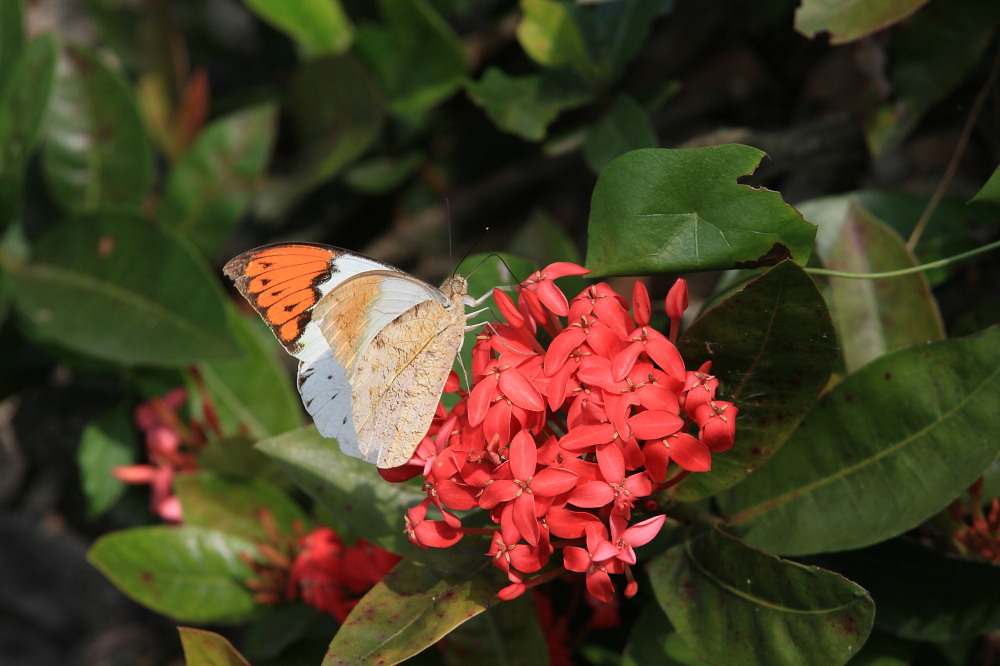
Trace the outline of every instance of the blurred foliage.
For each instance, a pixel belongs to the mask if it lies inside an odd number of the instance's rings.
[[[47,508],[96,541],[88,557],[125,594],[181,623],[250,623],[243,643],[187,627],[180,634],[189,665],[244,662],[281,663],[338,663],[377,656],[393,664],[447,639],[415,660],[449,664],[448,647],[485,663],[529,663],[481,646],[487,638],[544,664],[552,620],[526,600],[498,603],[496,573],[476,547],[417,553],[402,534],[402,514],[424,496],[419,487],[385,484],[368,465],[344,456],[306,424],[281,348],[224,284],[218,269],[229,257],[267,241],[302,239],[353,248],[434,281],[448,275],[469,247],[512,253],[471,259],[475,296],[552,261],[580,261],[602,276],[646,275],[655,291],[665,275],[692,273],[693,310],[712,303],[679,344],[689,362],[713,360],[724,394],[741,408],[737,445],[711,472],[693,476],[660,498],[673,517],[691,526],[655,543],[639,596],[623,602],[617,629],[586,630],[586,610],[570,608],[577,658],[612,663],[846,663],[863,644],[857,663],[917,663],[927,641],[966,664],[1000,627],[1000,603],[987,594],[996,568],[952,538],[958,501],[999,452],[1000,276],[994,255],[899,278],[860,281],[807,274],[815,267],[870,273],[909,268],[971,250],[1000,238],[1000,99],[997,92],[999,3],[994,0],[696,2],[692,0],[248,0],[25,3],[0,0],[0,389],[10,405],[35,399],[48,419],[60,390],[87,413],[69,438],[80,486]],[[272,512],[283,535],[314,521],[404,554],[403,561],[334,636],[301,610],[262,609],[245,586],[248,554],[266,534],[255,520],[260,507]],[[199,471],[176,480],[187,524],[162,526],[110,471],[144,458],[130,415],[136,405],[177,386],[189,387],[181,424],[207,443]],[[32,480],[11,463],[0,477],[0,498],[16,510],[28,505]],[[21,436],[32,465],[52,464],[50,436]]]

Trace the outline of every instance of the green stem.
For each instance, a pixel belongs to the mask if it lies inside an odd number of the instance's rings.
[[[1000,240],[984,246],[940,260],[904,269],[878,273],[852,273],[820,268],[805,268],[806,272],[816,275],[853,279],[877,279],[903,276],[922,272],[955,263],[1000,247]]]

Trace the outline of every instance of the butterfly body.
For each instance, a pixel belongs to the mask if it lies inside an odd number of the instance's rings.
[[[451,276],[439,289],[389,265],[340,248],[304,243],[289,243],[261,247],[233,258],[223,269],[272,330],[289,353],[299,359],[298,386],[304,404],[323,436],[337,439],[343,452],[385,468],[405,464],[427,431],[454,360],[463,343],[468,286],[463,276]]]

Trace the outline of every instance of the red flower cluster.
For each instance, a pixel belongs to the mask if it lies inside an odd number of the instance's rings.
[[[295,558],[290,570],[287,599],[301,597],[305,602],[321,611],[329,613],[342,623],[363,595],[373,586],[399,561],[400,557],[360,538],[355,546],[346,546],[335,531],[327,527],[319,527],[298,541],[302,549]]]
[[[709,363],[690,373],[674,344],[681,315],[687,306],[686,282],[678,280],[666,298],[667,315],[673,320],[670,339],[649,326],[651,307],[645,286],[636,282],[631,306],[604,282],[589,287],[569,302],[552,281],[560,277],[586,274],[586,268],[559,262],[536,273],[520,286],[517,305],[500,289],[493,294],[507,323],[490,325],[478,338],[472,352],[472,389],[448,412],[441,406],[431,428],[408,465],[384,475],[395,482],[423,473],[428,498],[408,512],[406,521],[409,540],[421,547],[448,547],[470,532],[452,510],[486,509],[497,525],[488,553],[512,582],[499,593],[506,600],[524,592],[526,576],[543,570],[556,548],[561,548],[563,569],[585,573],[588,593],[605,602],[613,597],[610,573],[626,574],[628,597],[637,589],[629,567],[636,562],[634,548],[652,540],[665,522],[664,514],[631,523],[635,503],[692,472],[710,470],[712,453],[732,447],[737,407],[714,398],[718,381],[709,374]],[[431,503],[441,511],[441,521],[425,517]],[[459,386],[454,375],[448,387],[454,392]]]
[[[988,512],[983,510],[983,479],[981,476],[969,490],[970,498],[969,502],[964,504],[958,499],[950,507],[952,517],[958,526],[953,533],[953,538],[968,553],[973,553],[990,562],[1000,563],[1000,499],[994,498],[989,504]]]

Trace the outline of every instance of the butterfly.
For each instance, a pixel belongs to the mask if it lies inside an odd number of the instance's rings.
[[[280,243],[253,249],[230,260],[223,270],[275,334],[287,351],[299,361],[297,384],[304,404],[322,436],[338,440],[342,452],[387,469],[407,463],[428,429],[455,358],[462,346],[467,318],[465,306],[480,303],[467,295],[467,280],[454,274],[438,288],[387,264],[341,248],[310,243]]]

